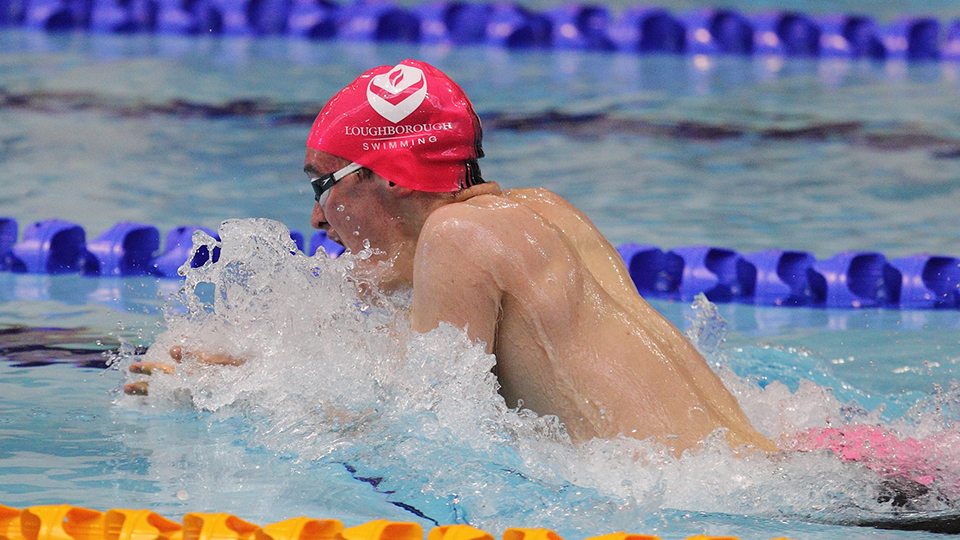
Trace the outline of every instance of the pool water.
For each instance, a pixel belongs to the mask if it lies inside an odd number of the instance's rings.
[[[0,66],[0,85],[32,106],[15,106],[5,99],[0,149],[6,165],[2,212],[25,223],[52,216],[81,223],[92,237],[122,219],[151,223],[164,230],[186,223],[214,228],[226,217],[267,217],[304,230],[311,200],[301,176],[303,137],[314,111],[333,93],[369,67],[415,56],[435,63],[463,85],[486,120],[484,174],[506,187],[544,185],[577,202],[615,244],[636,240],[668,247],[708,243],[747,252],[772,247],[810,251],[822,259],[847,249],[880,251],[891,257],[920,252],[954,255],[960,234],[954,215],[960,193],[955,181],[958,171],[960,66],[948,63],[911,65],[790,61],[719,57],[703,68],[687,57],[550,52],[507,53],[485,48],[454,50],[277,40],[212,40],[149,36],[41,35],[7,30],[0,37],[4,53]],[[536,117],[552,111],[575,115],[601,114],[634,122],[609,134],[603,125],[587,123],[536,130],[495,129],[498,117]],[[222,106],[239,99],[261,104],[262,114],[204,117],[201,111],[168,105]],[[707,128],[725,128],[727,135],[706,138]],[[78,203],[57,205],[65,194]],[[684,130],[690,123],[705,129]]]
[[[35,34],[4,29],[0,41],[0,86],[29,106],[0,106],[0,213],[22,223],[53,217],[78,222],[91,238],[121,220],[143,221],[165,230],[181,225],[224,225],[222,264],[191,271],[184,306],[178,280],[0,274],[2,345],[0,375],[0,504],[17,507],[66,502],[94,508],[146,507],[172,518],[189,511],[226,511],[262,525],[298,515],[339,518],[349,525],[380,518],[436,523],[466,521],[498,535],[508,526],[548,527],[571,539],[623,530],[680,539],[698,533],[753,538],[923,538],[928,534],[851,526],[908,512],[876,500],[883,481],[871,470],[821,454],[789,454],[781,459],[737,458],[715,440],[700,454],[675,460],[643,442],[612,439],[573,449],[552,420],[505,408],[488,373],[494,360],[452,328],[408,339],[400,312],[404,298],[359,305],[347,279],[352,258],[291,256],[282,226],[306,231],[313,198],[300,169],[308,121],[328,96],[369,67],[416,56],[434,63],[462,84],[486,122],[484,176],[506,187],[537,185],[554,190],[584,210],[615,244],[631,241],[671,247],[708,244],[748,252],[772,247],[810,251],[822,259],[844,250],[876,250],[892,257],[921,252],[957,256],[960,237],[958,67],[950,64],[888,65],[718,58],[703,66],[683,57],[429,49],[325,43]],[[775,439],[809,428],[860,423],[884,426],[903,437],[940,441],[937,491],[960,495],[957,434],[960,319],[955,311],[837,310],[719,305],[716,318],[708,305],[653,301],[677,326],[707,329],[695,340],[761,430]],[[122,396],[126,365],[180,344],[220,349],[252,358],[245,366],[155,378],[149,398]],[[524,128],[553,110],[580,120],[533,129]],[[928,497],[918,503],[925,516],[956,512],[957,507]],[[228,105],[237,99],[256,104],[240,112]]]

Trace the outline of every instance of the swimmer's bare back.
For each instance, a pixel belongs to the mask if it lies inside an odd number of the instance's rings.
[[[466,328],[471,337],[484,341],[497,358],[497,371],[502,393],[509,406],[520,404],[538,413],[558,415],[575,442],[621,434],[641,439],[652,437],[678,454],[697,446],[711,432],[725,427],[730,445],[774,452],[777,447],[753,428],[736,401],[686,338],[638,295],[618,254],[582,213],[560,197],[545,190],[512,190],[486,193],[436,210],[427,220],[420,237],[414,271],[413,329],[426,332],[442,321]]]

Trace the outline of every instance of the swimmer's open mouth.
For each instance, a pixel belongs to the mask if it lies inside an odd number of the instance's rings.
[[[340,237],[331,229],[327,230],[327,238],[333,241],[342,247],[345,247]]]

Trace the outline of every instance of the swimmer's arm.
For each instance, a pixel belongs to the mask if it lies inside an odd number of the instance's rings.
[[[419,332],[428,332],[444,321],[458,328],[466,328],[470,338],[485,343],[487,352],[491,354],[494,350],[502,293],[493,265],[491,237],[483,227],[464,217],[459,209],[440,208],[431,215],[421,232],[414,261],[413,284],[414,293],[411,311],[412,329]]]

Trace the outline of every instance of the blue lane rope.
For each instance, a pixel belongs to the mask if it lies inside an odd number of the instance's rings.
[[[702,291],[712,302],[736,302],[768,306],[798,306],[840,308],[960,309],[960,258],[939,255],[917,254],[891,260],[876,252],[847,251],[819,261],[809,252],[776,249],[744,254],[728,249],[706,246],[677,247],[666,252],[655,246],[627,243],[618,248],[641,295],[649,297],[689,301]]]
[[[106,34],[138,32],[177,35],[267,36],[280,35],[302,39],[415,43],[430,45],[483,45],[512,49],[567,49],[642,53],[771,55],[793,57],[868,59],[879,61],[960,60],[960,18],[945,25],[933,17],[903,17],[883,25],[868,16],[852,14],[813,16],[791,11],[773,11],[746,15],[730,9],[704,8],[678,14],[656,7],[631,7],[616,15],[603,6],[570,4],[537,12],[507,1],[481,3],[434,1],[412,6],[399,6],[385,0],[362,0],[341,4],[326,0],[198,0],[190,3],[179,0],[8,0],[0,4],[0,25],[52,32],[80,30]]]
[[[735,302],[767,306],[797,306],[841,308],[960,309],[960,259],[951,256],[920,254],[889,260],[882,253],[847,251],[821,261],[805,251],[773,250],[744,254],[729,249],[707,246],[685,246],[665,251],[655,246],[627,243],[618,249],[639,292],[645,297],[689,301],[702,292],[713,302]],[[193,226],[176,227],[168,232],[161,252],[159,230],[152,225],[122,221],[89,242],[82,227],[74,223],[53,219],[27,225],[19,242],[17,220],[0,216],[0,271],[27,274],[57,274],[78,273],[88,276],[151,276],[176,279],[178,268],[192,255],[192,234],[199,229],[217,239],[215,231]],[[321,246],[329,256],[339,256],[344,248],[326,237],[324,230],[313,233],[308,242],[301,232],[290,231],[297,248],[312,257]],[[209,252],[202,246],[190,261],[193,268],[219,258],[219,247]]]
[[[200,230],[219,241],[219,235],[211,229],[193,226],[182,226],[169,230],[165,238],[164,251],[160,254],[160,232],[154,225],[132,222],[120,222],[94,239],[87,241],[84,229],[78,224],[56,219],[35,222],[25,228],[22,239],[18,242],[18,223],[14,218],[0,217],[0,271],[29,274],[57,274],[78,273],[89,276],[142,276],[179,277],[178,270],[192,253],[194,232]],[[318,231],[311,237],[305,252],[305,237],[299,231],[290,231],[298,249],[312,256],[321,246],[331,257],[337,257],[345,250],[342,246],[327,238],[325,231]],[[215,263],[219,257],[219,247],[210,252],[202,245],[192,257],[191,266],[195,268],[204,265],[211,257]]]

